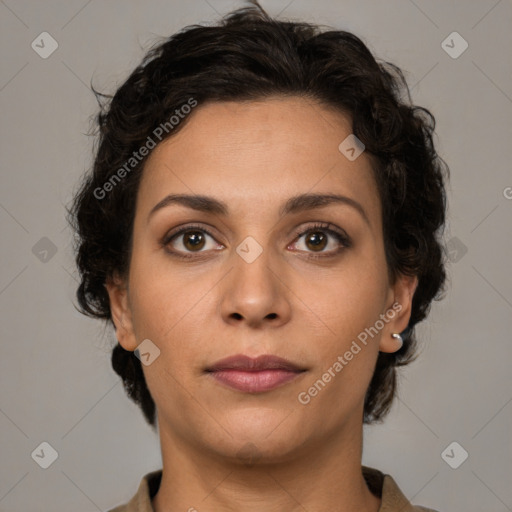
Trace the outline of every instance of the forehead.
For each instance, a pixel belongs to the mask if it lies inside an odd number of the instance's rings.
[[[355,161],[349,161],[337,147],[351,132],[351,120],[340,112],[309,99],[297,97],[275,98],[258,101],[242,102],[213,102],[196,107],[181,130],[158,145],[146,161],[139,190],[137,214],[147,216],[152,207],[168,194],[197,194],[213,196],[228,204],[233,214],[256,215],[258,211],[276,210],[291,196],[306,193],[334,193],[349,196],[363,204],[373,224],[380,220],[380,203],[369,157],[363,152]]]

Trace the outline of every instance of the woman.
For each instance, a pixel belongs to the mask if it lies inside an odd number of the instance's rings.
[[[118,343],[112,352],[113,369],[122,377],[127,394],[140,406],[148,423],[159,432],[164,468],[145,475],[134,498],[112,512],[215,511],[416,511],[429,509],[411,505],[390,476],[362,465],[362,424],[383,420],[395,395],[396,367],[411,362],[415,352],[415,325],[426,317],[432,300],[440,298],[445,279],[443,248],[440,239],[446,208],[444,182],[449,170],[433,148],[434,117],[425,109],[411,104],[401,71],[390,63],[378,63],[360,39],[344,30],[323,32],[311,24],[274,21],[254,2],[252,7],[233,12],[217,26],[190,26],[153,49],[121,87],[98,117],[100,139],[92,173],[86,176],[69,214],[78,235],[76,260],[82,279],[76,295],[84,313],[113,323]]]

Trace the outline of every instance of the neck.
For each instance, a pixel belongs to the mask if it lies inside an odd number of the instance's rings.
[[[263,457],[252,464],[241,464],[197,448],[169,434],[171,430],[160,424],[163,467],[161,483],[152,503],[155,512],[183,511],[222,510],[228,512],[259,512],[263,510],[270,512],[286,511],[293,512],[335,510],[339,512],[378,512],[381,500],[370,492],[363,477],[361,465],[362,447],[362,424],[359,429],[349,428],[327,440],[322,438],[322,445],[313,443],[306,447],[302,446],[294,455],[278,462],[262,461]]]

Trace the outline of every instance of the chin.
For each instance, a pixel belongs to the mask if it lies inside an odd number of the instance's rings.
[[[304,441],[293,436],[293,431],[304,434],[304,430],[295,424],[296,418],[292,418],[289,410],[283,409],[279,411],[265,409],[249,410],[245,409],[229,418],[223,417],[222,423],[230,434],[224,433],[223,442],[216,444],[215,448],[218,453],[234,461],[244,464],[273,463],[282,462],[292,458],[293,454]]]
[[[258,439],[262,440],[281,434],[289,432],[290,425],[294,418],[286,418],[291,415],[292,410],[284,407],[280,408],[272,407],[255,407],[237,407],[230,411],[226,411],[222,417],[221,422],[232,435],[237,438]],[[288,428],[282,429],[284,423]]]
[[[221,452],[217,451],[218,455],[225,459],[229,460],[230,462],[244,466],[257,466],[277,464],[293,460],[295,451],[298,447],[297,444],[290,440],[288,436],[283,436],[283,439],[278,438],[270,440],[268,439],[250,440],[246,439],[233,439],[229,447],[225,447]]]

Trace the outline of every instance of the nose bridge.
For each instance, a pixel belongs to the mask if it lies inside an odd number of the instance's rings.
[[[279,270],[280,265],[271,246],[271,237],[261,233],[257,235],[261,243],[253,236],[247,236],[236,247],[232,255],[233,267],[226,283],[222,307],[224,316],[229,317],[245,318],[249,323],[257,323],[262,321],[266,318],[285,317],[288,308],[285,289],[280,281]]]
[[[234,266],[232,280],[236,290],[241,289],[245,295],[252,295],[273,294],[276,290],[275,275],[275,271],[272,271],[272,251],[268,238],[260,243],[252,236],[247,236],[236,248],[234,256],[233,254]],[[260,295],[259,301],[263,299]],[[263,236],[259,236],[260,240]]]

